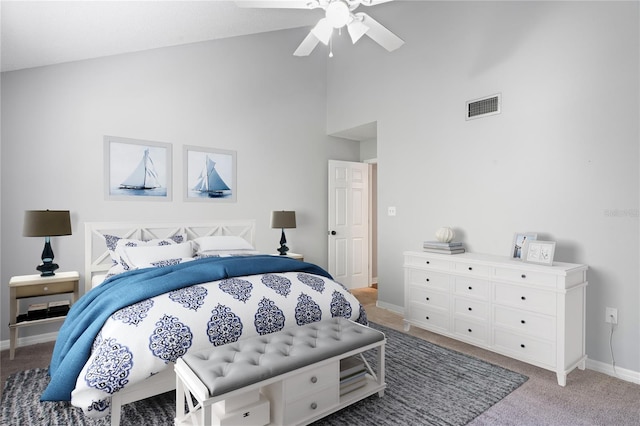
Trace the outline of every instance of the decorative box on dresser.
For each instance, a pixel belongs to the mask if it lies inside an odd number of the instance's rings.
[[[584,369],[586,360],[585,345],[585,298],[587,282],[586,277],[587,265],[554,262],[552,266],[537,265],[506,257],[471,253],[453,255],[417,252],[404,252],[405,332],[413,325],[556,372],[559,385],[565,386],[567,374],[575,368]]]

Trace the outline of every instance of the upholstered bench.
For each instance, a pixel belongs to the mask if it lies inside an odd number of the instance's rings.
[[[342,318],[332,319],[291,328],[267,335],[253,337],[222,346],[188,353],[176,363],[176,424],[222,425],[307,424],[375,393],[384,396],[384,347],[386,340],[383,333]],[[349,393],[345,384],[341,385],[340,362],[357,355],[364,366],[359,386]],[[375,372],[361,354],[373,348],[377,349],[376,368]]]

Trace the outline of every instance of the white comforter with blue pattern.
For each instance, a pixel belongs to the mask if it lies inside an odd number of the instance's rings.
[[[172,363],[189,351],[222,345],[247,337],[275,332],[285,328],[339,316],[367,325],[366,315],[357,299],[319,267],[303,262],[271,256],[252,256],[243,258],[203,259],[164,268],[135,271],[115,277],[90,292],[74,304],[61,329],[50,367],[51,381],[41,400],[69,400],[91,417],[101,417],[109,412],[111,395],[121,389],[141,382],[162,370],[172,368]],[[140,292],[129,302],[120,301]],[[90,296],[100,287],[102,295]],[[242,271],[250,271],[251,275],[242,275]],[[173,288],[166,292],[157,288]],[[106,309],[102,305],[120,307]],[[239,266],[243,262],[251,267]],[[107,298],[108,302],[101,302],[101,298]],[[110,314],[100,311],[110,309]]]

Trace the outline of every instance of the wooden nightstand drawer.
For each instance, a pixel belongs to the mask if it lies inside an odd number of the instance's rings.
[[[76,283],[72,281],[66,282],[51,283],[41,284],[37,284],[26,286],[16,287],[15,290],[16,298],[20,299],[21,298],[41,296],[75,292],[74,291],[76,287]]]

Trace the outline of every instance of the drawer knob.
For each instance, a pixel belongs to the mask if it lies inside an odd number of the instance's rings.
[[[45,286],[43,289],[43,291],[48,291],[49,289],[49,288]]]
[[[428,297],[426,297],[425,300],[428,301],[431,299]]]
[[[525,344],[521,344],[520,346],[521,348],[525,348]]]
[[[526,300],[526,297],[525,296],[521,296],[521,300],[524,300],[522,301]]]
[[[431,280],[428,278],[426,278],[426,282],[429,282]]]
[[[520,324],[524,324],[527,322],[524,320],[519,321],[522,323]]]
[[[468,307],[468,311],[472,311],[472,307]]]
[[[468,329],[468,332],[471,333],[472,331],[472,329]]]
[[[310,380],[312,384],[313,382],[314,384],[317,383],[318,380],[316,376],[312,376]]]
[[[526,274],[522,274],[521,277],[522,279],[526,279]]]
[[[474,269],[472,267],[468,267],[468,270],[471,271]]]
[[[472,290],[473,288],[474,287],[470,286],[469,285],[468,290]]]
[[[429,264],[430,264],[430,261],[427,261],[424,263]]]
[[[425,316],[425,319],[428,320],[430,319],[429,316]]]
[[[318,403],[314,402],[312,404],[311,402],[310,408],[313,410],[317,409],[317,404]]]

